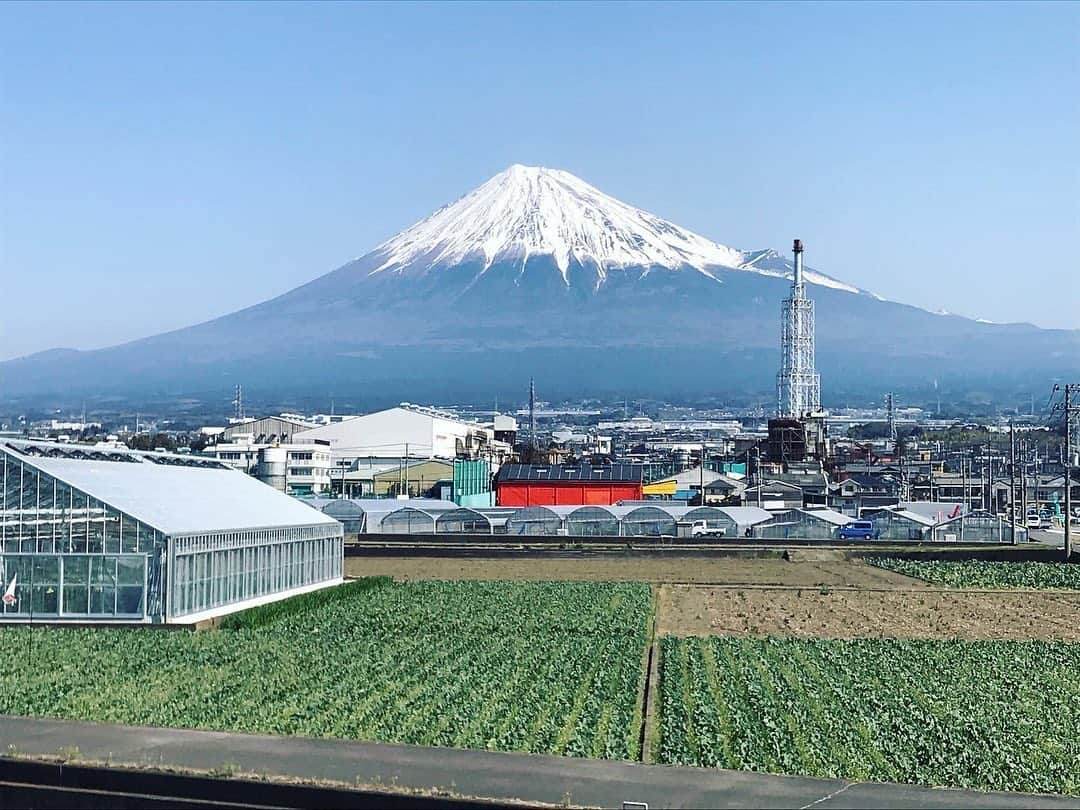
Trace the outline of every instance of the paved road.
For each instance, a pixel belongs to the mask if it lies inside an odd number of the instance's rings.
[[[121,726],[0,716],[0,740],[23,754],[52,755],[77,747],[81,760],[207,771],[228,765],[236,771],[342,783],[450,790],[460,795],[498,799],[513,798],[535,803],[617,807],[624,801],[647,802],[651,808],[670,807],[854,808],[871,806],[885,808],[1080,808],[1080,799],[1025,794],[985,793],[691,768],[681,768],[543,756],[344,741]]]

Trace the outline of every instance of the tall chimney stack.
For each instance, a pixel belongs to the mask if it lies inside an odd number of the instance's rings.
[[[795,287],[802,287],[803,283],[803,247],[800,239],[795,239],[793,244],[794,258],[794,279],[793,283]]]

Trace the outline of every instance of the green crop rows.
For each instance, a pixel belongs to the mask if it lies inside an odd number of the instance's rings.
[[[1003,588],[1048,589],[1052,588],[1080,590],[1080,565],[1060,563],[981,561],[930,561],[893,558],[869,558],[867,562],[880,567],[937,584],[960,588]]]
[[[662,643],[661,724],[657,753],[663,763],[986,789],[1080,793],[1080,645],[1037,642],[958,642],[874,640],[835,641],[782,639],[664,639]]]
[[[650,625],[651,593],[649,586],[629,583],[435,582],[401,584],[363,581],[242,616],[211,632],[173,632],[146,629],[0,628],[0,714],[64,717],[96,721],[379,740],[412,743],[632,759],[638,757],[644,652]]]

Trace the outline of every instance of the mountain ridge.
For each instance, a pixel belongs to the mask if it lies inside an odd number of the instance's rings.
[[[780,302],[790,291],[791,261],[774,249],[741,250],[723,245],[620,201],[561,170],[515,165],[352,261],[280,295],[202,323],[107,348],[83,352],[55,349],[0,364],[0,397],[140,391],[183,391],[257,383],[269,389],[365,390],[374,386],[389,397],[483,396],[531,374],[549,378],[548,391],[633,390],[770,391],[779,362]],[[937,379],[996,380],[1006,386],[1080,370],[1080,332],[984,323],[892,302],[807,267],[808,294],[816,300],[819,367],[825,404],[833,391],[861,388],[880,391]]]

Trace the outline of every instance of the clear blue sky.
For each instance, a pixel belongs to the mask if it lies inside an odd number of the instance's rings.
[[[788,247],[793,236],[804,238],[809,265],[895,300],[977,317],[1080,328],[1080,4],[634,4],[364,5],[64,3],[0,5],[0,359],[56,346],[97,347],[196,322],[263,300],[335,268],[515,162],[565,168],[611,194],[735,248]]]

